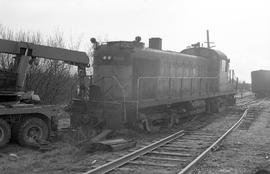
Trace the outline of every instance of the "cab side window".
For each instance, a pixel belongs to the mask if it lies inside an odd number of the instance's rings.
[[[221,71],[223,72],[227,72],[227,66],[228,68],[227,64],[227,61],[225,60],[221,60]]]

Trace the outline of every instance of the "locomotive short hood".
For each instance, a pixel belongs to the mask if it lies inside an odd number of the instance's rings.
[[[208,58],[215,58],[227,60],[228,59],[226,55],[222,52],[218,50],[217,50],[203,47],[200,47],[196,48],[189,48],[185,49],[180,53],[186,54],[198,56]]]

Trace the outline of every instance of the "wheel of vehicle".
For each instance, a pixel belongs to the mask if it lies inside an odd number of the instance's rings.
[[[9,141],[11,137],[11,129],[9,125],[5,120],[1,119],[0,120],[0,148],[5,146]]]
[[[226,105],[227,105],[225,100],[223,98],[219,98],[218,101],[218,112],[222,112],[222,111],[226,110]]]
[[[23,146],[35,146],[39,145],[37,143],[38,140],[46,140],[48,137],[49,129],[47,124],[43,120],[39,118],[35,118],[31,117],[32,118],[28,118],[22,122],[23,123],[19,126],[17,139],[19,144]]]
[[[217,104],[219,103],[217,99],[211,99],[211,111],[212,113],[216,113],[219,112],[218,109],[219,105]]]

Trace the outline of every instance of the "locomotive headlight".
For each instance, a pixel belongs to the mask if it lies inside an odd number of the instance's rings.
[[[103,60],[106,60],[106,56],[103,56]]]
[[[107,58],[108,60],[112,60],[110,59],[113,57],[109,56]]]

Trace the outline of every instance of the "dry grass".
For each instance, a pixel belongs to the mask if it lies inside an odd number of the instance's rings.
[[[78,151],[77,148],[66,143],[54,143],[55,148],[54,150],[44,153],[39,152],[35,150],[27,149],[21,149],[15,153],[18,157],[18,158],[10,156],[10,153],[14,153],[13,149],[9,146],[3,150],[4,152],[2,158],[0,158],[0,173],[7,174],[12,174],[23,173],[27,174],[32,173],[53,173],[50,171],[56,171],[61,169],[62,170],[73,162]]]

